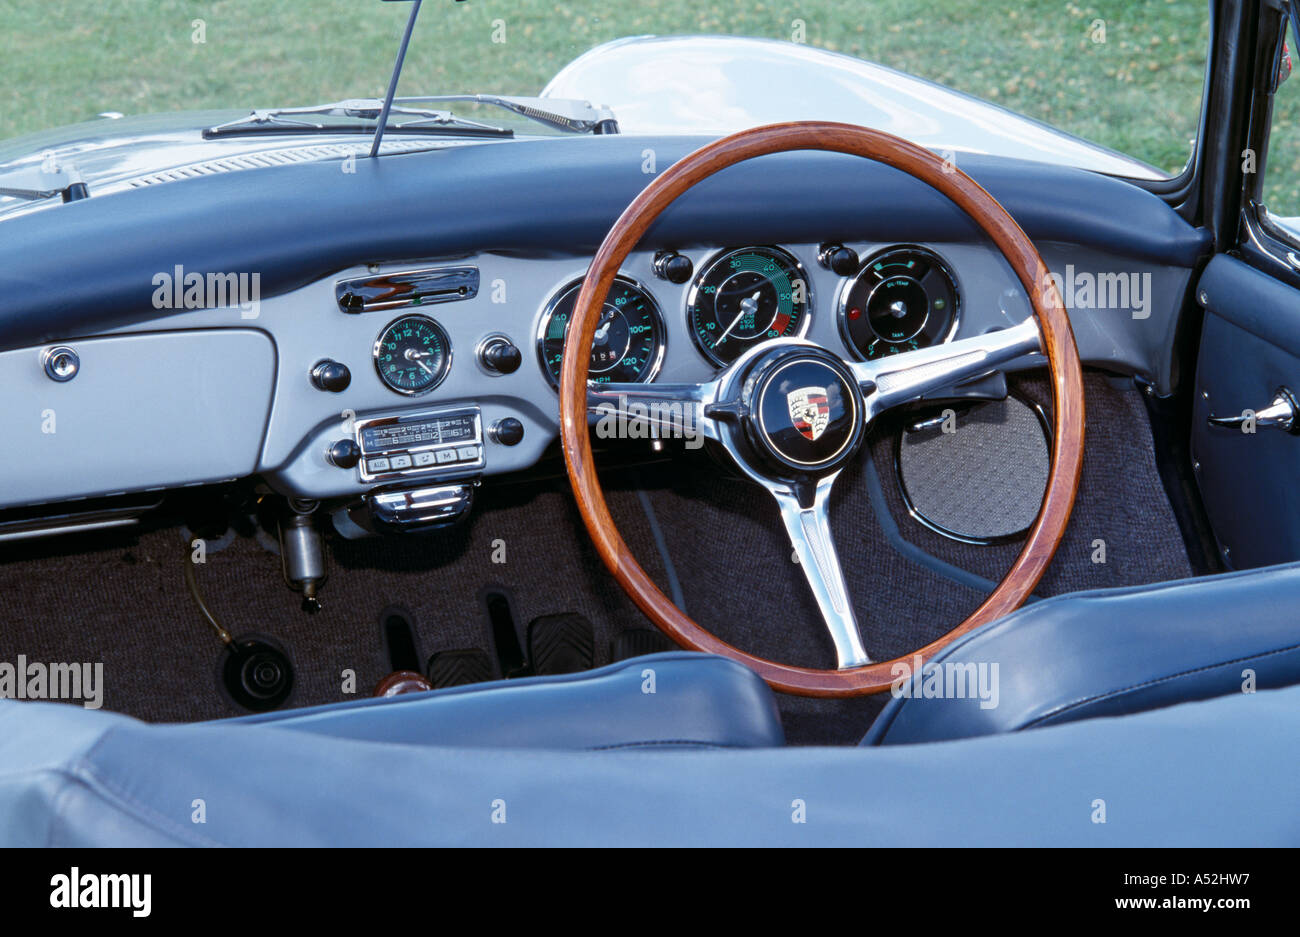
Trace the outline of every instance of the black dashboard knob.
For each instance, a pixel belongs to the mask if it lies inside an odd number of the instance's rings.
[[[352,469],[359,463],[361,456],[361,449],[355,440],[347,439],[341,439],[331,445],[326,454],[327,460],[334,466],[345,469]]]
[[[678,284],[685,283],[693,274],[693,265],[689,258],[675,252],[665,252],[657,255],[653,263],[653,267],[656,275],[673,283]]]
[[[837,244],[822,245],[818,258],[822,265],[836,274],[845,277],[855,275],[859,267],[859,257],[853,250]]]
[[[524,426],[517,418],[507,417],[495,422],[489,430],[489,435],[492,440],[502,445],[511,446],[517,445],[524,437]]]
[[[503,337],[493,337],[483,344],[480,351],[480,360],[486,369],[501,374],[509,374],[517,371],[522,362],[522,354],[519,348],[507,339]]]
[[[351,373],[347,366],[337,361],[326,359],[317,363],[311,371],[311,380],[314,386],[321,390],[335,393],[343,391],[350,385]]]

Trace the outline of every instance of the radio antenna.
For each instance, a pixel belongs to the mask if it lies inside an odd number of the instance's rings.
[[[385,99],[378,119],[378,123],[369,154],[372,158],[377,157],[389,114],[394,98],[409,43],[421,6],[422,0],[414,0],[400,45]]]

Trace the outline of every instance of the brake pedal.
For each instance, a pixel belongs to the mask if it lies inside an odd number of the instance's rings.
[[[592,668],[594,661],[594,628],[589,620],[577,613],[562,613],[537,617],[530,624],[528,630],[529,654],[533,672],[539,675],[553,675],[579,672]]]
[[[430,657],[427,666],[427,676],[434,689],[438,689],[489,681],[494,678],[491,659],[484,650],[476,648],[441,650]]]
[[[611,659],[616,662],[636,657],[676,650],[677,646],[661,632],[657,630],[640,628],[624,630],[611,643]]]

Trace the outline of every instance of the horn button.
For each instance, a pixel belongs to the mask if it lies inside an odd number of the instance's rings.
[[[865,423],[862,395],[852,373],[830,353],[814,348],[780,349],[759,359],[749,373],[742,390],[744,435],[763,461],[783,475],[823,476],[843,465],[856,450],[864,435]]]

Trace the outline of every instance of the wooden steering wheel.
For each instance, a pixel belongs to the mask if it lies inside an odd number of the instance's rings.
[[[914,657],[872,662],[864,647],[831,535],[827,507],[832,484],[861,446],[868,423],[878,413],[985,374],[1026,355],[1046,352],[1053,393],[1054,442],[1050,472],[1041,509],[1017,559],[992,593],[962,624],[915,652],[924,661],[962,635],[1016,609],[1032,592],[1057,548],[1069,518],[1080,477],[1085,420],[1081,367],[1068,316],[1039,253],[1010,215],[973,179],[927,150],[884,132],[839,123],[793,122],[752,128],[708,144],[675,163],[643,190],[614,223],[595,256],[576,301],[563,352],[559,391],[562,441],[568,475],[584,522],[604,562],[633,601],[662,630],[683,647],[725,656],[752,668],[776,690],[805,696],[838,697],[877,693],[899,678],[894,665]],[[729,166],[764,155],[795,150],[821,150],[861,156],[898,168],[940,191],[978,223],[1008,261],[1030,298],[1034,316],[1012,327],[871,362],[846,362],[827,349],[800,339],[774,339],[751,348],[709,382],[701,384],[587,384],[591,348],[603,302],[623,261],[666,207],[695,184]],[[837,652],[838,669],[807,669],[754,656],[717,638],[675,607],[632,556],[608,510],[593,462],[588,422],[593,413],[651,420],[661,432],[698,433],[724,448],[742,472],[773,495]]]

